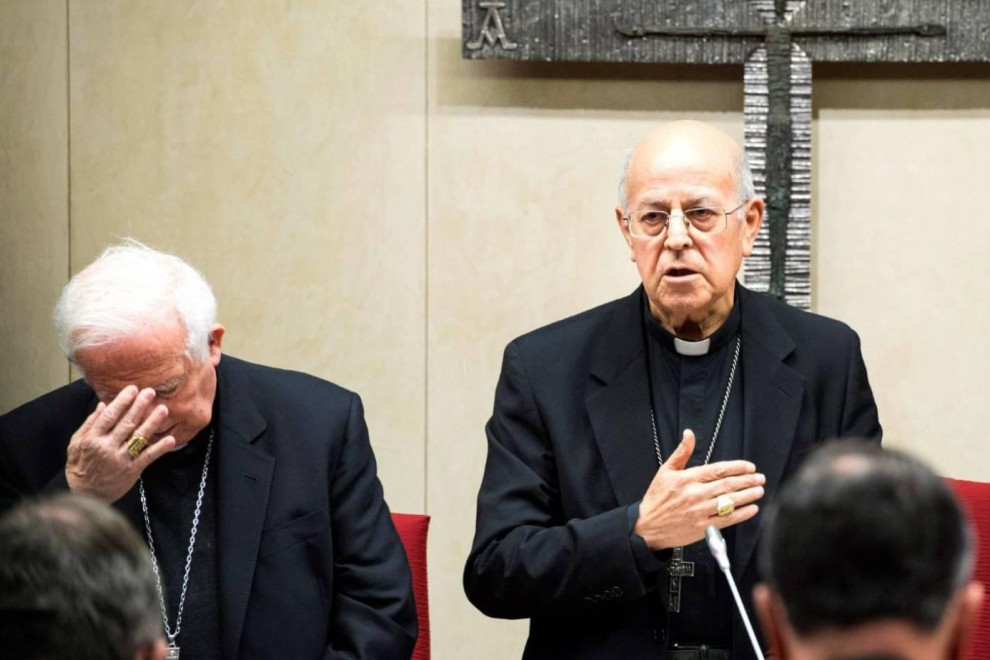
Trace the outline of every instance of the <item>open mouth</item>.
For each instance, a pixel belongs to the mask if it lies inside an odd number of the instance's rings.
[[[681,268],[672,268],[666,272],[665,277],[675,278],[686,277],[697,274],[695,271],[689,269]]]

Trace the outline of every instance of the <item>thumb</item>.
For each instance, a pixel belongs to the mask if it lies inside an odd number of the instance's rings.
[[[683,470],[686,466],[695,448],[695,436],[692,430],[686,428],[683,433],[681,442],[675,450],[664,464],[663,468],[671,470]]]

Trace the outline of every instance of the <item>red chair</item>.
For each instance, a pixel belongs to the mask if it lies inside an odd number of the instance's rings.
[[[987,591],[982,609],[974,625],[969,644],[967,658],[990,658],[990,483],[976,482],[946,478],[945,481],[952,487],[962,503],[974,527],[976,538],[976,557],[973,579],[984,584]]]
[[[430,660],[430,629],[427,572],[427,539],[430,517],[422,514],[414,514],[392,513],[392,518],[406,551],[411,570],[413,588],[417,612],[419,631],[418,639],[412,655],[412,660]]]

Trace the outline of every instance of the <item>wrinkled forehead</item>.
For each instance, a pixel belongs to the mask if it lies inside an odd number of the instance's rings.
[[[738,148],[732,141],[698,140],[683,136],[674,138],[664,137],[646,141],[637,148],[630,163],[627,186],[630,201],[647,195],[651,197],[675,195],[679,198],[692,196],[697,198],[730,197],[735,194],[737,185],[736,170]]]
[[[116,393],[129,384],[157,388],[171,380],[182,377],[188,368],[189,360],[185,353],[184,332],[180,331],[159,331],[122,337],[108,344],[80,349],[77,353],[76,359],[88,382],[99,392]]]

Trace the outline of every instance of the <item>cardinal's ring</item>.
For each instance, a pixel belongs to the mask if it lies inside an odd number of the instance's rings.
[[[716,506],[718,517],[724,517],[733,513],[735,506],[733,500],[727,495],[719,495],[716,499]]]
[[[148,439],[138,433],[134,433],[130,438],[127,444],[127,453],[133,458],[137,458],[140,453],[148,446]]]

